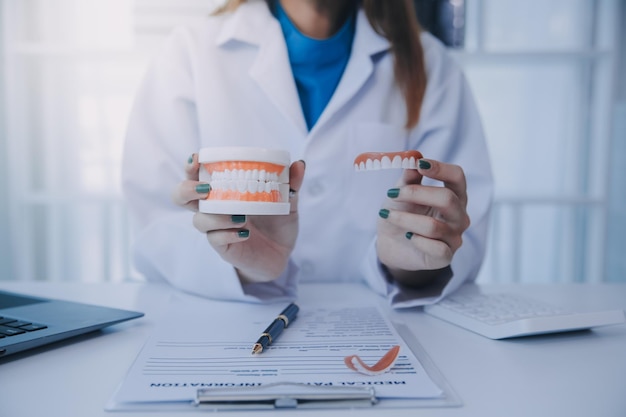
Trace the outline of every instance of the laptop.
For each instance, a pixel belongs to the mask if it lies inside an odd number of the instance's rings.
[[[0,291],[0,358],[22,351],[59,341],[90,332],[125,321],[141,317],[144,313],[87,304],[37,297],[5,291]]]

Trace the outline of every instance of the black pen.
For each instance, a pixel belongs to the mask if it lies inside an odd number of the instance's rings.
[[[282,332],[290,323],[294,321],[299,310],[299,307],[294,303],[290,303],[266,329],[262,334],[254,345],[252,352],[253,354],[260,353],[268,346],[275,341]]]

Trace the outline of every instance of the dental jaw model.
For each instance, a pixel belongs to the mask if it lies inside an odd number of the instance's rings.
[[[289,176],[290,156],[287,151],[273,150],[261,148],[237,147],[202,148],[197,156],[201,166],[199,180],[210,184],[211,188],[207,198],[199,201],[199,211],[204,213],[223,214],[266,215],[285,215],[290,213],[289,192]]]
[[[407,150],[409,151],[395,152],[373,152],[363,153],[357,156],[354,161],[354,167],[356,171],[368,171],[384,169],[417,169],[417,164],[418,160],[423,158],[423,156],[418,150]]]

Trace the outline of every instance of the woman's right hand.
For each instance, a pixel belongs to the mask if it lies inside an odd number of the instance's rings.
[[[185,167],[186,179],[173,190],[172,199],[176,204],[195,212],[193,223],[195,228],[206,235],[210,243],[221,257],[235,267],[242,283],[267,282],[278,278],[286,267],[298,234],[298,225],[297,196],[304,177],[305,165],[303,161],[296,161],[290,165],[290,188],[295,192],[290,199],[291,207],[289,215],[275,215],[254,216],[213,214],[199,213],[198,208],[198,201],[207,197],[210,190],[208,184],[199,182],[199,165],[196,153],[189,160]]]

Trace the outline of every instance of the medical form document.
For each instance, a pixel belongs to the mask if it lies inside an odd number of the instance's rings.
[[[376,303],[357,301],[340,303],[308,298],[298,301],[300,309],[297,319],[284,330],[279,339],[260,354],[252,355],[252,347],[259,334],[285,304],[249,304],[237,302],[222,302],[177,295],[171,301],[166,318],[157,327],[138,356],[107,409],[126,409],[125,405],[176,402],[193,402],[199,389],[212,388],[246,388],[284,382],[329,387],[373,387],[378,398],[435,398],[442,396],[442,390],[429,376],[420,362]],[[391,370],[381,375],[369,376],[350,370],[344,362],[344,357],[357,354],[368,364],[375,363],[394,345],[400,346],[399,356]],[[372,299],[379,299],[377,295],[371,294]]]

